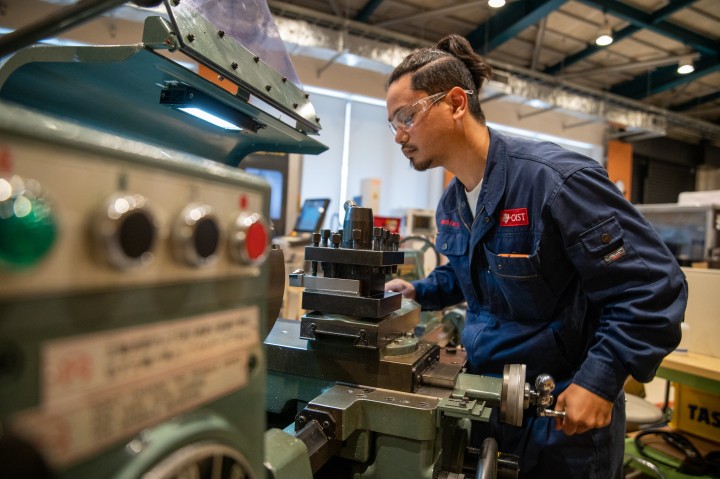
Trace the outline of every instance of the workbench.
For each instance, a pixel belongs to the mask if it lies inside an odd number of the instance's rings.
[[[720,394],[720,358],[692,352],[682,353],[675,352],[668,355],[663,361],[656,375],[661,378],[686,385],[693,388],[700,389],[713,393]]]
[[[663,361],[657,373],[658,377],[693,388],[706,391],[715,394],[720,394],[720,358],[692,352],[674,352],[667,356]],[[720,449],[719,444],[682,431],[683,435],[687,436],[703,455],[711,451]],[[669,467],[658,465],[658,469],[663,473],[665,478],[672,479],[680,479],[691,478],[698,479],[708,478],[712,476],[692,476],[685,474],[681,474]],[[626,441],[625,452],[626,456],[643,457],[638,453],[632,435]],[[633,468],[644,473],[650,473],[647,469],[638,464],[633,464]],[[653,477],[652,474],[638,477]],[[625,477],[635,477],[632,473]]]

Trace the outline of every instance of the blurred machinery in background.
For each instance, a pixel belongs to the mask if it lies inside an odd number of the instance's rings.
[[[652,225],[679,262],[681,266],[690,266],[707,267],[715,269],[720,268],[720,189],[710,191],[684,192],[679,194],[677,203],[671,204],[654,204],[638,205],[638,209]]]
[[[717,204],[696,205],[686,204],[658,204],[638,205],[638,209],[653,226],[678,261],[681,266],[690,266],[694,263],[707,262],[717,263],[716,267],[720,267],[720,199]]]
[[[304,311],[301,304],[302,294],[302,289],[288,284],[288,278],[293,271],[306,268],[305,253],[305,246],[311,244],[312,234],[319,231],[325,219],[330,202],[330,198],[311,198],[305,199],[291,231],[286,235],[276,236],[271,242],[282,250],[285,265],[284,286],[285,286],[280,317],[287,319],[300,319]]]
[[[392,210],[392,215],[401,218],[400,233],[402,237],[419,236],[425,237],[433,241],[437,232],[437,227],[435,221],[435,210],[429,210],[408,208]]]
[[[435,211],[409,208],[393,210],[393,215],[400,219],[400,248],[406,252],[405,266],[401,267],[399,277],[408,281],[424,278],[437,266],[446,261],[435,247],[435,238],[437,234],[437,227],[435,221]]]

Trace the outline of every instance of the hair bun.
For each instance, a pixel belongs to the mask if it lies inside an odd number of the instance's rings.
[[[484,82],[492,77],[492,68],[484,60],[481,56],[476,53],[467,39],[461,35],[455,34],[451,34],[441,39],[436,45],[436,49],[447,52],[462,61],[466,66],[472,75],[477,89],[480,90]]]

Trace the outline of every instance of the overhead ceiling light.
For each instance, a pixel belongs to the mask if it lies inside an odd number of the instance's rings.
[[[506,0],[488,0],[488,6],[490,6],[492,8],[499,8],[503,7],[506,3]]]
[[[612,29],[607,19],[606,11],[603,11],[603,24],[599,29],[595,41],[596,45],[601,46],[605,46],[610,45],[613,41]]]
[[[605,46],[610,45],[613,41],[612,30],[606,22],[598,31],[597,38],[596,36],[595,43],[599,46]]]
[[[685,75],[693,72],[694,70],[693,57],[689,56],[682,59],[678,64],[677,73]]]

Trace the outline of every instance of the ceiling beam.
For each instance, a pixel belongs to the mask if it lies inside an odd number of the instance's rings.
[[[695,117],[712,116],[716,116],[720,114],[720,107],[710,107],[712,108],[703,109],[691,110],[683,114],[685,115]]]
[[[510,2],[484,23],[468,34],[467,38],[475,50],[483,54],[490,52],[509,40],[515,37],[527,28],[537,23],[565,3],[568,0],[524,0],[526,1]]]
[[[373,26],[383,27],[387,27],[398,23],[413,22],[420,20],[453,14],[470,8],[477,8],[477,0],[467,2],[431,10],[423,11],[418,13],[406,16],[382,21],[374,23]]]
[[[626,21],[635,26],[643,28],[686,44],[702,53],[709,54],[717,53],[720,46],[717,41],[669,22],[665,18],[671,14],[674,7],[684,7],[692,1],[688,0],[679,0],[673,2],[654,13],[648,13],[630,6],[617,0],[577,0],[584,4],[606,12],[611,15]],[[656,19],[655,15],[660,12]]]
[[[701,55],[700,59],[694,62],[695,71],[689,74],[683,75],[677,73],[677,69],[675,65],[658,68],[636,77],[632,80],[614,86],[609,90],[613,93],[635,99],[641,99],[674,88],[690,81],[696,80],[708,74],[720,71],[719,54],[712,55]]]
[[[530,70],[537,70],[540,52],[544,41],[544,36],[547,20],[547,16],[538,23],[534,47],[531,61]]]
[[[369,0],[361,10],[357,14],[354,20],[367,23],[370,17],[382,3],[384,0]]]
[[[545,69],[545,73],[554,74],[602,50],[604,48],[593,43],[584,49]],[[682,9],[695,2],[697,0],[676,0],[669,3],[664,7],[659,9],[648,16],[648,21],[652,24],[656,24],[663,21],[672,14]],[[632,23],[623,29],[613,33],[614,41],[617,42],[632,35],[642,29],[641,26]]]
[[[339,9],[335,0],[328,0],[328,3],[330,7],[334,14],[335,15],[339,17],[343,17],[343,15],[340,9]]]
[[[694,98],[688,101],[678,104],[670,106],[669,109],[673,111],[685,111],[704,104],[709,103],[715,100],[720,98],[720,89],[714,92],[709,94]]]
[[[593,43],[582,50],[574,54],[568,56],[559,62],[551,66],[547,67],[544,71],[549,74],[555,74],[576,63],[589,57],[594,54],[604,50],[606,47],[597,45]],[[641,28],[631,25],[619,31],[613,33],[613,40],[616,42],[628,37],[641,30]]]
[[[673,55],[675,56],[664,57],[642,61],[631,61],[626,63],[582,70],[559,74],[558,77],[565,80],[573,78],[623,71],[653,68],[669,65],[676,65],[682,60],[688,58],[688,55]],[[697,54],[690,55],[694,61],[700,56]]]

